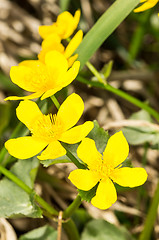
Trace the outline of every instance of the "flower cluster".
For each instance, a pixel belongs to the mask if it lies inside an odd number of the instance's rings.
[[[77,150],[78,157],[87,165],[86,169],[77,169],[71,172],[69,176],[70,181],[78,188],[82,190],[87,191],[98,185],[96,193],[91,201],[93,205],[101,209],[108,209],[117,199],[117,194],[113,182],[123,186],[133,187],[141,185],[146,181],[147,175],[146,171],[142,168],[134,168],[122,167],[122,163],[128,157],[129,147],[127,142],[121,131],[117,133],[110,138],[104,151],[103,156],[97,151],[94,140],[87,138],[86,137],[94,126],[93,122],[88,121],[83,124],[78,126],[74,126],[78,121],[82,114],[84,109],[84,103],[80,96],[74,93],[67,97],[58,110],[57,114],[51,114],[44,115],[40,110],[37,104],[29,99],[40,98],[42,100],[50,97],[72,82],[76,77],[79,71],[80,62],[76,61],[78,54],[73,55],[76,49],[82,40],[83,34],[80,29],[69,42],[66,47],[61,43],[62,39],[67,39],[72,35],[78,24],[80,16],[80,11],[78,10],[73,17],[69,12],[65,12],[59,15],[56,22],[49,26],[39,26],[39,35],[43,38],[41,51],[38,55],[38,60],[30,60],[21,62],[18,66],[11,67],[10,75],[12,82],[16,84],[23,89],[32,93],[31,95],[19,97],[15,96],[8,97],[4,100],[22,100],[16,110],[17,117],[30,131],[31,135],[8,140],[5,144],[6,148],[11,155],[20,159],[26,159],[38,155],[37,158],[41,160],[54,159],[65,155],[67,152],[62,143],[75,144],[81,142]]]
[[[6,142],[5,145],[11,155],[17,158],[24,159],[30,158],[36,155],[40,152],[46,147],[46,149],[38,157],[40,160],[53,159],[66,155],[66,151],[59,141],[67,143],[72,144],[76,143],[80,141],[85,137],[86,137],[93,127],[93,122],[88,121],[81,125],[73,127],[77,122],[81,116],[84,109],[84,105],[82,100],[79,95],[73,93],[66,99],[60,107],[58,113],[53,115],[52,114],[44,115],[41,112],[36,103],[29,100],[22,101],[16,109],[16,113],[19,120],[26,125],[31,132],[33,136],[20,137],[15,139],[11,139]]]
[[[29,60],[21,62],[18,66],[11,67],[10,75],[12,82],[27,91],[32,92],[32,94],[24,97],[11,96],[6,98],[5,100],[9,100],[32,99],[42,96],[41,99],[42,100],[49,97],[53,95],[64,87],[70,84],[76,77],[79,71],[80,63],[79,61],[75,61],[79,55],[76,54],[72,56],[72,55],[82,40],[83,34],[80,29],[72,39],[66,48],[62,45],[61,40],[70,37],[76,28],[78,24],[80,15],[80,10],[76,11],[74,18],[69,12],[64,12],[58,16],[57,21],[50,26],[39,26],[39,33],[44,39],[42,43],[42,49],[38,56],[39,60]]]
[[[127,157],[128,156],[129,148],[128,144],[124,136],[121,131],[120,131],[109,138],[107,145],[103,153],[103,156],[97,151],[94,140],[87,138],[85,138],[79,146],[77,150],[77,155],[83,162],[87,164],[87,169],[77,169],[71,172],[69,176],[70,181],[78,188],[85,191],[92,189],[95,185],[99,183],[97,189],[96,194],[91,201],[92,205],[101,209],[105,209],[109,208],[112,204],[116,202],[117,198],[116,190],[113,184],[113,182],[125,187],[134,187],[142,185],[147,179],[147,174],[144,168],[136,168],[122,167],[122,164]]]

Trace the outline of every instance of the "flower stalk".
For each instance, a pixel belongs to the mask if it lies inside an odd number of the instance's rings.
[[[82,201],[81,202],[81,198],[78,194],[77,197],[75,199],[68,207],[64,212],[63,214],[63,218],[66,219],[72,216],[72,215],[75,211],[80,206]]]
[[[157,187],[153,198],[149,209],[148,212],[144,226],[144,228],[139,238],[139,240],[149,240],[151,236],[152,230],[153,229],[157,214],[157,212],[159,201],[159,180],[157,186]]]
[[[155,110],[146,104],[147,103],[142,102],[136,98],[130,95],[119,89],[114,88],[114,87],[109,84],[104,84],[99,81],[99,77],[98,74],[95,73],[95,71],[91,71],[94,75],[94,73],[97,75],[95,75],[98,80],[98,82],[92,81],[90,81],[80,76],[77,77],[77,80],[85,84],[96,87],[104,89],[117,95],[131,103],[136,106],[140,108],[145,110],[146,111],[157,120],[159,121],[159,113]]]

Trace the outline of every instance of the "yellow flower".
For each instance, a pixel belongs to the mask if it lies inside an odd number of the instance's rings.
[[[134,10],[134,12],[140,12],[144,11],[153,7],[157,4],[159,0],[140,0],[141,3],[146,2],[144,4]]]
[[[25,159],[30,158],[34,156],[43,151],[38,157],[39,160],[54,159],[60,157],[66,154],[66,151],[59,141],[67,143],[72,144],[76,143],[80,141],[85,137],[86,137],[93,127],[93,122],[88,121],[81,125],[73,127],[77,122],[81,116],[84,109],[84,105],[83,101],[79,95],[73,93],[66,99],[60,107],[58,113],[54,115],[51,114],[45,115],[42,114],[36,103],[28,100],[22,101],[20,103],[16,110],[16,113],[19,120],[26,125],[31,132],[32,136],[27,136],[9,140],[4,144],[9,153],[13,156],[20,159]]]
[[[38,60],[30,60],[21,62],[18,66],[11,67],[10,75],[12,82],[16,84],[23,89],[30,92],[34,92],[30,96],[20,97],[14,96],[8,97],[4,100],[34,99],[42,96],[41,99],[42,100],[49,97],[55,93],[71,83],[76,77],[78,73],[80,65],[79,61],[74,62],[74,63],[68,71],[68,62],[64,56],[64,55],[57,51],[51,51],[46,54],[45,59],[45,64]]]
[[[96,207],[100,209],[105,209],[109,208],[112,204],[116,202],[117,198],[117,194],[113,182],[125,187],[135,187],[141,185],[145,182],[147,178],[147,174],[144,168],[137,168],[121,167],[123,161],[127,158],[129,150],[128,144],[122,132],[120,131],[109,138],[107,145],[103,153],[103,156],[97,151],[94,140],[87,138],[85,138],[79,146],[77,150],[77,155],[83,162],[87,164],[88,169],[77,169],[71,172],[69,176],[70,181],[79,189],[86,191],[92,189],[98,182],[99,184],[97,188],[96,195],[92,198],[91,203]]]
[[[71,40],[66,48],[61,44],[61,39],[58,35],[54,33],[49,35],[46,39],[43,40],[42,45],[42,49],[39,54],[38,57],[40,61],[45,62],[45,56],[47,52],[55,50],[63,54],[68,61],[68,65],[69,67],[72,66],[72,65],[77,58],[78,56],[78,54],[76,54],[73,56],[71,56],[77,48],[81,42],[83,37],[83,33],[82,30],[79,30]]]
[[[44,39],[49,35],[53,33],[55,33],[59,35],[61,39],[65,39],[69,37],[73,34],[74,30],[76,29],[79,22],[80,16],[80,10],[77,10],[75,13],[74,18],[70,13],[66,11],[62,13],[57,17],[57,21],[51,25],[49,26],[40,26],[39,28],[39,32],[40,36]]]

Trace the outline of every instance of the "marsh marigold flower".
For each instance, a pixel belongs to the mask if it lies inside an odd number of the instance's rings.
[[[144,11],[153,7],[157,4],[159,0],[140,0],[140,3],[144,3],[142,5],[134,10],[134,12],[140,12]]]
[[[80,10],[77,10],[74,16],[72,16],[72,14],[67,11],[66,11],[62,13],[57,17],[57,21],[51,25],[47,26],[40,26],[39,28],[39,32],[40,36],[44,39],[49,35],[53,33],[55,33],[59,35],[61,39],[65,39],[69,37],[73,34],[74,30],[76,29],[79,22],[80,16]]]
[[[57,51],[51,51],[46,54],[45,59],[45,64],[38,60],[29,60],[21,62],[18,66],[11,67],[10,74],[11,79],[14,84],[16,84],[23,89],[30,92],[33,92],[33,94],[23,97],[11,96],[6,98],[5,100],[33,99],[42,96],[41,99],[42,100],[51,96],[64,87],[70,84],[76,77],[78,73],[80,65],[80,61],[75,61],[71,68],[68,69],[68,62],[64,56],[64,55]]]
[[[64,57],[68,60],[68,65],[69,67],[72,66],[72,65],[77,58],[78,56],[78,54],[72,55],[77,48],[81,42],[83,37],[83,33],[82,30],[79,30],[71,40],[67,46],[66,49],[61,42],[61,38],[56,34],[50,34],[47,38],[43,40],[42,45],[42,49],[39,54],[38,57],[40,61],[45,62],[45,56],[49,51],[53,51],[54,50],[59,51],[62,55],[63,53]]]
[[[73,93],[66,99],[60,107],[58,112],[54,115],[51,114],[45,115],[42,114],[36,103],[28,100],[22,101],[20,103],[16,110],[16,113],[19,120],[26,125],[31,132],[32,136],[27,136],[9,140],[4,144],[9,153],[13,156],[20,159],[25,159],[30,158],[34,156],[43,151],[38,157],[39,160],[54,159],[60,157],[66,154],[66,151],[59,141],[71,144],[77,143],[87,136],[94,126],[93,122],[88,121],[81,125],[73,127],[77,122],[81,116],[84,109],[84,105],[83,101],[79,95]]]
[[[92,198],[91,203],[96,207],[100,209],[105,209],[109,208],[112,204],[116,202],[117,198],[117,194],[113,182],[125,187],[134,187],[142,185],[147,179],[147,174],[144,168],[136,168],[122,167],[122,164],[127,157],[128,156],[129,148],[128,144],[122,132],[120,131],[109,138],[107,145],[103,153],[103,156],[97,151],[94,140],[87,138],[85,138],[79,146],[77,150],[77,155],[83,162],[87,164],[87,169],[77,169],[71,172],[69,176],[70,181],[79,189],[82,190],[87,191],[91,189],[98,183],[99,183],[97,188],[96,195]]]

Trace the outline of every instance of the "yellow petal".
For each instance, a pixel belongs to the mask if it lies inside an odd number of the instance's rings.
[[[78,10],[75,12],[74,19],[74,23],[75,29],[76,29],[79,22],[81,13],[80,10]]]
[[[35,87],[31,84],[30,80],[32,75],[32,70],[29,68],[25,66],[12,66],[10,72],[10,77],[13,83],[17,85],[23,89],[27,91],[33,92],[37,92],[36,91]]]
[[[44,149],[47,145],[47,143],[46,142],[37,140],[30,136],[26,136],[28,137],[22,137],[14,139],[12,139],[8,140],[5,144],[6,149],[8,150],[9,154],[15,157],[16,158],[21,159],[25,159],[30,158],[36,155]]]
[[[89,166],[87,167],[91,167],[91,166],[95,168],[97,161],[101,161],[102,164],[102,156],[98,151],[95,144],[95,141],[91,139],[87,138],[86,138],[82,140],[82,142],[77,149],[77,154],[80,159],[85,163]]]
[[[40,110],[38,106],[35,102],[27,100],[23,101],[22,100],[16,110],[16,113],[19,120],[23,123],[30,129],[30,127],[34,122],[34,120],[43,115]]]
[[[83,124],[72,128],[73,129],[70,129],[62,134],[59,139],[60,141],[65,142],[71,144],[72,144],[82,141],[88,134],[93,128],[94,126],[93,122],[89,121],[88,121]]]
[[[73,33],[77,26],[80,18],[80,10],[79,10],[75,13],[74,17],[68,12],[66,11],[60,14],[58,17],[56,22],[49,26],[40,26],[39,29],[39,33],[41,37],[45,39],[47,37],[51,34],[53,33],[57,34],[62,38],[60,39],[65,39],[69,37]]]
[[[96,176],[95,172],[88,170],[81,169],[77,169],[73,171],[72,171],[69,176],[68,178],[78,189],[86,191],[90,190],[92,188],[98,183],[99,179],[97,175]]]
[[[76,77],[78,73],[80,65],[80,62],[78,61],[76,61],[68,71],[58,79],[57,78],[55,83],[54,81],[55,86],[51,89],[45,92],[41,98],[41,100],[45,99],[53,95],[57,92],[61,90],[63,88],[70,84]]]
[[[44,39],[50,35],[50,34],[55,33],[58,31],[56,24],[53,23],[52,25],[45,25],[39,26],[39,32],[40,36]]]
[[[61,41],[60,37],[56,34],[52,34],[50,35],[45,39],[43,40],[42,45],[42,49],[39,54],[38,56],[39,60],[43,62],[44,64],[45,62],[45,57],[47,52],[56,50],[57,51],[61,53],[64,53],[64,47],[61,43]]]
[[[54,141],[50,143],[47,147],[41,154],[40,156],[37,156],[38,159],[43,160],[51,159],[55,159],[59,157],[64,156],[66,153],[66,151],[58,141]]]
[[[82,114],[84,109],[84,105],[83,101],[80,96],[74,93],[72,94],[66,98],[66,99],[62,104],[57,114],[57,122],[61,123],[62,126],[65,131],[72,127],[73,126],[77,123]]]
[[[146,2],[141,6],[135,9],[134,12],[141,12],[151,8],[155,6],[158,2],[158,0],[149,0]]]
[[[60,44],[61,43],[61,39],[57,33],[54,33],[50,34],[47,38],[43,40],[41,45],[42,47],[43,48],[47,48],[52,46],[50,45],[53,45],[57,43]]]
[[[57,92],[61,90],[63,88],[70,84],[76,77],[79,71],[80,63],[79,61],[76,61],[68,71],[58,78],[54,79],[53,84],[52,82],[53,87],[54,88],[50,89],[44,93],[42,97],[41,96],[41,100],[42,100],[49,97],[53,95]]]
[[[144,184],[147,179],[147,174],[144,168],[136,168],[122,167],[124,168],[114,169],[114,170],[111,176],[110,176],[113,181],[120,185],[124,187],[136,187],[141,185]]]
[[[67,59],[68,61],[68,67],[70,68],[78,57],[78,54],[76,54]]]
[[[120,131],[111,136],[108,141],[107,145],[104,151],[103,156],[104,162],[112,166],[116,167],[122,163],[127,157],[129,152],[129,146],[126,139],[123,134],[122,131]]]
[[[65,57],[60,52],[56,51],[51,51],[47,53],[45,59],[45,63],[49,69],[51,69],[52,74],[54,72],[52,71],[56,71],[60,72],[57,74],[60,74],[67,71],[68,67],[68,63]]]
[[[80,62],[78,61],[76,61],[68,71],[60,78],[59,79],[57,83],[59,85],[63,85],[63,87],[68,85],[75,79],[78,74],[80,66]]]
[[[64,12],[59,15],[57,19],[56,24],[58,30],[58,34],[60,35],[62,39],[65,39],[71,36],[74,31],[77,27],[80,17],[80,10],[77,10],[75,13],[74,17],[67,11]]]
[[[44,93],[42,92],[36,92],[38,93],[34,93],[23,97],[14,96],[10,96],[4,99],[5,101],[10,100],[25,100],[38,98]]]
[[[48,84],[46,84],[48,81],[48,75],[46,67],[41,61],[37,60],[27,60],[29,61],[24,61],[19,64],[19,66],[14,66],[11,68],[10,75],[12,82],[16,84],[20,87],[30,92],[43,92],[48,88],[49,88]]]
[[[47,90],[51,89],[59,85],[59,79],[65,75],[67,71],[68,67],[68,63],[65,57],[59,52],[55,51],[51,51],[47,53],[46,54],[45,59],[45,63],[47,67],[47,71],[49,72],[49,81],[48,83],[50,87]]]
[[[71,40],[67,47],[66,48],[64,54],[65,57],[68,58],[72,55],[77,48],[81,42],[83,37],[83,34],[82,30],[79,30]]]
[[[91,201],[92,205],[93,205],[98,208],[103,210],[109,208],[113,204],[116,202],[117,198],[116,190],[113,183],[112,182],[108,177],[107,180],[103,181],[100,182],[96,192],[95,198],[94,196]]]

